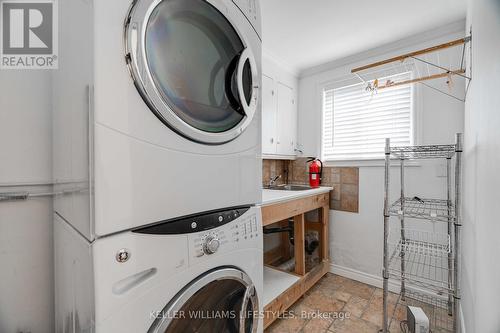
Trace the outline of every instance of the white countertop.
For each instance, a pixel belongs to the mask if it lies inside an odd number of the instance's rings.
[[[266,206],[272,204],[306,197],[320,194],[327,193],[333,189],[332,187],[318,187],[320,188],[308,189],[310,190],[296,191],[277,190],[263,189],[262,192],[262,206]]]

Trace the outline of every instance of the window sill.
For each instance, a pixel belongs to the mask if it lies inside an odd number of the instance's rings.
[[[323,161],[325,167],[385,167],[385,159],[372,159],[370,160],[329,160]],[[422,165],[416,161],[405,161],[405,167],[419,167]],[[400,164],[399,160],[391,160],[390,167],[400,167]]]

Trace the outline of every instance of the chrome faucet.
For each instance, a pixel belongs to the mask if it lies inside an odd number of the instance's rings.
[[[269,183],[269,187],[272,187],[276,182],[278,180],[283,176],[281,174],[277,176],[273,178],[274,177],[271,177]]]

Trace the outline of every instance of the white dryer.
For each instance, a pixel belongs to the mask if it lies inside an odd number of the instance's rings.
[[[56,333],[79,333],[83,332],[106,333],[116,332],[125,333],[206,332],[231,333],[240,332],[251,333],[262,332],[263,284],[263,256],[260,208],[252,207],[215,212],[110,236],[90,242],[57,216],[55,222],[55,273]],[[186,226],[191,228],[194,224],[196,231],[185,234]]]
[[[54,175],[57,190],[64,194],[56,198],[55,210],[89,240],[133,228],[199,212],[258,203],[261,199],[260,125],[261,57],[260,20],[257,0],[75,0],[59,2],[59,69],[54,72]]]

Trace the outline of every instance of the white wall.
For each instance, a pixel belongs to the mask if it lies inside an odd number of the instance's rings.
[[[468,26],[472,24],[472,74],[473,78],[465,108],[465,122],[463,210],[463,242],[462,309],[467,333],[491,333],[500,331],[500,320],[498,302],[500,291],[500,267],[499,263],[500,251],[500,220],[497,212],[500,183],[500,105],[500,0],[469,0],[468,17]]]
[[[51,198],[37,198],[26,201],[8,202],[0,202],[0,332],[17,332],[21,330],[39,333],[53,333],[53,269],[52,202]],[[51,183],[52,176],[51,127],[51,86],[50,73],[46,71],[13,71],[1,70],[0,78],[0,192],[21,191],[51,191],[50,186],[9,186],[15,184],[37,183],[42,184]]]
[[[336,211],[331,211],[330,248],[335,272],[353,273],[375,281],[381,276],[383,243],[383,209],[384,169],[381,163],[374,162],[367,164],[361,164],[359,175],[359,214]],[[304,156],[320,156],[321,110],[320,86],[326,82],[333,81],[350,76],[350,68],[444,42],[464,36],[465,21],[440,29],[447,34],[427,33],[336,62],[306,71],[299,80],[299,141],[304,149]],[[416,85],[416,96],[417,144],[453,143],[455,133],[463,131],[464,103],[453,99],[423,86]],[[407,196],[446,198],[446,178],[444,178],[444,162],[430,163],[426,162],[407,169],[406,177]],[[399,193],[399,168],[391,168],[391,200],[395,200]],[[359,165],[353,162],[346,165]]]

